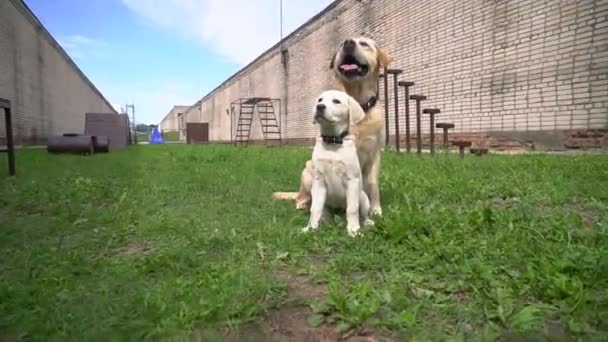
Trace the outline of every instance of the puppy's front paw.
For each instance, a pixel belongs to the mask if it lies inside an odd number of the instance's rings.
[[[305,227],[301,229],[302,233],[308,233],[313,231],[317,229],[318,228],[311,226],[313,225],[308,225]]]
[[[370,214],[373,216],[381,217],[382,215],[382,210],[380,206],[369,209],[371,210],[370,211]]]
[[[348,235],[352,237],[356,237],[356,236],[360,235],[360,228],[359,226],[353,227],[349,226],[348,228],[347,226]]]
[[[376,223],[372,220],[368,218],[366,220],[365,218],[363,225],[366,227],[374,226],[375,224]]]

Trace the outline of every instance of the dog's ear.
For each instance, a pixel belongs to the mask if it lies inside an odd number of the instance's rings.
[[[378,59],[378,63],[381,69],[382,68],[387,67],[392,61],[392,57],[383,49],[379,48],[377,50]]]
[[[330,64],[329,69],[333,69],[334,68],[335,60],[337,56],[338,52],[336,51],[332,56],[330,62]]]
[[[360,104],[353,98],[349,96],[348,100],[349,104],[349,116],[350,124],[351,126],[356,124],[365,118],[365,114]]]

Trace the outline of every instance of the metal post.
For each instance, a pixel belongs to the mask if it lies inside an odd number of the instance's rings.
[[[393,75],[394,85],[394,90],[395,124],[395,135],[396,139],[395,146],[397,151],[400,151],[400,147],[399,126],[399,114],[398,91],[398,75],[402,73],[402,70],[391,70]]]
[[[410,97],[409,96],[409,87],[414,86],[414,82],[401,81],[397,84],[404,87],[405,103],[405,119],[406,141],[406,150],[409,154],[411,150],[411,143],[410,124],[409,101]]]
[[[389,107],[388,98],[388,80],[387,67],[384,67],[384,96],[385,118],[385,145],[387,145],[388,147],[389,141],[389,112],[388,105]]]
[[[5,112],[5,120],[6,140],[8,159],[9,176],[15,176],[16,173],[14,149],[13,137],[12,126],[12,117],[10,104],[4,108]]]
[[[430,149],[431,155],[435,155],[434,142],[435,138],[435,134],[434,127],[435,129],[434,120],[434,116],[439,113],[440,113],[440,109],[439,109],[428,108],[423,110],[423,113],[428,114],[429,114],[430,118]]]
[[[283,1],[281,0],[279,1],[280,9],[280,42],[283,38]]]
[[[446,153],[447,153],[449,148],[448,143],[449,138],[448,134],[448,130],[455,127],[455,125],[451,123],[437,123],[434,127],[443,129],[443,147]]]
[[[135,144],[138,144],[138,140],[136,128],[135,110],[135,106],[133,104],[132,107],[132,114],[134,130],[135,134],[134,136],[134,140]]]
[[[416,138],[417,146],[417,154],[421,154],[422,141],[421,138],[421,106],[420,104],[422,100],[426,100],[426,96],[422,95],[411,95],[410,98],[411,99],[416,101],[416,118],[417,140]]]
[[[137,144],[138,143],[136,127],[135,116],[135,107],[132,103],[131,105],[127,104],[126,106],[127,116],[128,114],[128,110],[131,109],[132,113],[132,118],[133,136],[133,140],[134,144]]]
[[[465,147],[469,147],[473,144],[472,143],[471,141],[466,141],[461,140],[457,141],[454,141],[453,144],[459,148],[459,156],[461,159],[464,158],[464,153]]]
[[[420,154],[421,152],[421,125],[420,100],[416,100],[416,109],[417,115],[416,119],[417,135],[417,153]]]
[[[435,134],[434,133],[434,115],[431,115],[430,118],[430,137],[431,141],[430,142],[430,146],[431,154],[433,155],[435,154],[434,145]]]

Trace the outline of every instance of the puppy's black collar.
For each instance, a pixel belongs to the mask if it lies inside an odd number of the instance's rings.
[[[376,96],[372,96],[366,103],[362,104],[361,105],[362,108],[364,112],[367,112],[376,105],[377,101],[377,97]]]
[[[331,144],[342,144],[343,142],[343,138],[347,136],[349,133],[348,129],[340,134],[340,136],[331,136],[321,135],[322,138],[324,143]]]

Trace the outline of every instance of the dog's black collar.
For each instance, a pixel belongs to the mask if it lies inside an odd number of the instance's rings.
[[[342,144],[343,142],[343,138],[347,136],[349,133],[348,129],[338,136],[331,136],[321,135],[322,138],[324,143],[331,144]]]
[[[377,101],[377,97],[376,96],[372,96],[366,103],[362,104],[361,105],[362,108],[364,112],[367,112],[376,105]]]

